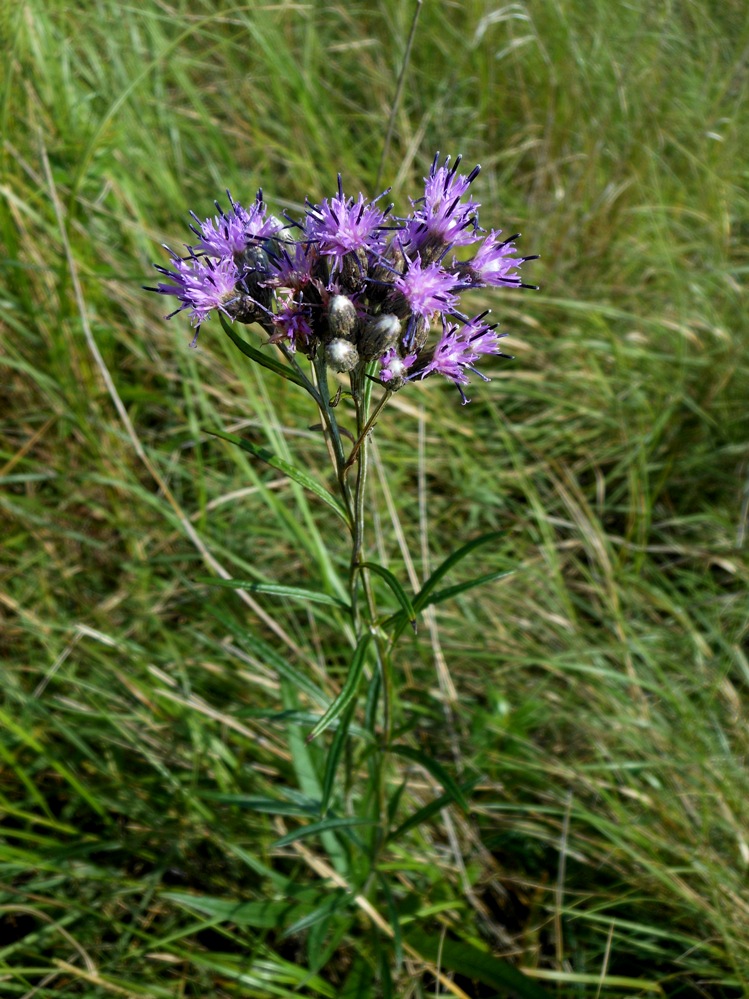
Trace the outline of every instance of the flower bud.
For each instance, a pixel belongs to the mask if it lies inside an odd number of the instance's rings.
[[[358,319],[355,307],[347,296],[338,294],[331,297],[328,307],[328,322],[331,339],[342,339],[354,341]]]
[[[364,360],[368,361],[380,357],[397,344],[401,331],[401,324],[397,317],[389,313],[384,313],[370,319],[363,328],[359,341],[359,346]]]
[[[360,290],[364,285],[367,272],[367,256],[363,247],[349,252],[344,256],[340,271],[341,284],[345,290],[352,293]]]
[[[341,338],[337,338],[330,341],[325,348],[325,358],[329,367],[334,371],[339,372],[347,372],[352,370],[359,364],[359,353],[355,345],[349,341]]]

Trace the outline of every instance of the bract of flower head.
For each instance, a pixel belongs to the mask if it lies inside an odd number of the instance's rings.
[[[350,253],[360,251],[377,251],[383,246],[384,238],[381,230],[386,214],[361,194],[355,199],[344,195],[339,175],[339,190],[337,198],[325,199],[318,205],[310,205],[307,212],[306,230],[309,238],[315,241],[321,255],[333,257],[333,271],[340,271],[345,257]]]
[[[174,295],[182,305],[172,315],[187,308],[191,309],[191,320],[193,325],[198,326],[204,322],[212,310],[219,309],[229,315],[227,304],[237,296],[237,286],[239,279],[238,268],[232,257],[225,257],[216,261],[206,257],[198,257],[191,255],[184,259],[173,254],[173,270],[157,266],[158,271],[168,277],[171,284],[161,282],[155,290],[163,294]]]

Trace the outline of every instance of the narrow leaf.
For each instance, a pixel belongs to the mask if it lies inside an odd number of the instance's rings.
[[[407,832],[432,818],[436,814],[454,801],[453,795],[447,792],[421,808],[389,835],[388,840],[393,841],[397,840]],[[481,779],[477,777],[462,784],[460,788],[464,794],[471,791]]]
[[[415,633],[416,630],[416,614],[411,600],[402,585],[392,572],[380,564],[368,561],[360,564],[360,568],[367,569],[379,576],[386,582],[398,600],[410,623]]]
[[[421,931],[415,931],[407,936],[407,942],[422,956],[446,969],[499,990],[500,995],[522,999],[549,999],[549,994],[507,961],[499,958],[468,943],[450,940],[439,935],[430,935]]]
[[[468,590],[515,574],[518,570],[508,570],[506,571],[494,571],[453,586],[434,591],[427,597],[424,606],[434,605],[450,599]]]
[[[426,769],[443,787],[446,792],[452,796],[454,801],[467,813],[469,809],[468,803],[458,785],[442,764],[426,754],[420,751],[404,745],[393,745],[390,751],[404,758],[411,760]]]
[[[441,564],[430,576],[414,600],[414,607],[418,612],[426,605],[428,597],[434,590],[438,582],[460,561],[477,548],[496,540],[504,536],[505,531],[493,531],[474,539],[451,554]]]
[[[347,610],[349,605],[338,598],[319,591],[273,583],[261,583],[247,580],[229,579],[220,579],[213,577],[197,577],[195,581],[230,589],[239,589],[254,592],[286,597],[304,602],[310,602],[324,604]]]
[[[291,832],[276,841],[272,846],[280,848],[293,842],[319,834],[327,831],[363,825],[370,825],[375,824],[373,820],[351,817],[333,817],[305,826]]]
[[[354,654],[347,678],[339,694],[314,728],[307,738],[307,742],[313,740],[341,715],[349,704],[355,697],[363,671],[366,650],[372,635],[368,631],[360,638]]]
[[[279,457],[272,452],[245,439],[220,431],[207,431],[212,435],[236,445],[275,468],[281,471],[302,486],[315,494],[329,506],[348,524],[348,518],[345,510],[338,500],[318,482],[304,470]]]
[[[244,902],[240,900],[225,899],[208,896],[200,896],[182,892],[164,892],[160,897],[206,916],[217,922],[230,922],[236,925],[271,929],[285,924],[291,919],[297,920],[316,910],[318,905],[311,903],[303,903],[293,900],[280,900],[257,902]]]
[[[323,817],[327,812],[332,797],[337,769],[348,735],[355,708],[355,701],[351,701],[340,720],[334,734],[328,754],[322,785],[321,813]]]
[[[302,387],[307,388],[303,379],[293,368],[281,362],[268,351],[263,351],[254,347],[238,335],[223,315],[219,311],[219,318],[225,332],[242,353],[267,369]]]
[[[342,988],[338,994],[338,999],[372,999],[373,972],[368,963],[361,957],[357,955],[354,959],[353,965]]]

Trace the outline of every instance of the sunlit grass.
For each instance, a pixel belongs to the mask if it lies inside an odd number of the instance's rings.
[[[303,737],[341,682],[350,644],[334,609],[217,589],[197,580],[217,573],[335,591],[346,562],[337,526],[308,494],[207,433],[229,429],[324,473],[324,448],[303,398],[246,363],[212,322],[193,353],[186,321],[163,322],[164,303],[144,293],[162,242],[181,245],[189,208],[206,217],[226,187],[245,201],[261,186],[276,212],[332,192],[337,171],[372,194],[412,13],[408,4],[120,5],[93,1],[83,5],[22,2],[0,14],[4,42],[0,234],[3,249],[0,456],[3,562],[0,597],[3,697],[0,746],[0,981],[7,996],[434,995],[436,966],[408,952],[389,987],[389,928],[471,940],[513,961],[557,996],[740,997],[749,990],[746,683],[747,350],[744,332],[747,217],[746,11],[743,5],[454,4],[425,0],[383,179],[401,205],[438,148],[480,163],[481,224],[519,231],[541,291],[490,297],[516,361],[497,363],[466,411],[447,383],[409,387],[378,425],[373,546],[381,560],[422,580],[450,550],[487,530],[506,532],[451,581],[499,568],[515,574],[439,606],[401,657],[400,724],[471,789],[472,815],[445,809],[392,845],[393,911],[368,912],[355,849],[340,835],[273,845],[305,822],[330,741],[304,748]],[[402,822],[443,792],[429,774],[394,759],[392,773],[413,778],[396,814]],[[452,983],[470,997],[498,991],[462,973]],[[331,913],[284,935],[326,903]],[[269,797],[286,803],[275,815],[256,806]],[[283,678],[271,651],[294,673]]]

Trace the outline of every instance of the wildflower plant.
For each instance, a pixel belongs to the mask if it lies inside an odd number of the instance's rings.
[[[215,317],[242,354],[305,390],[316,405],[336,484],[332,492],[310,473],[241,438],[221,432],[216,434],[275,466],[324,501],[344,522],[350,543],[347,576],[348,599],[340,609],[349,618],[353,652],[337,696],[308,731],[308,742],[330,728],[334,732],[320,781],[321,799],[307,804],[310,835],[334,831],[365,851],[369,862],[352,879],[370,887],[389,843],[452,801],[466,808],[465,792],[444,766],[394,733],[396,645],[409,624],[416,632],[418,617],[426,607],[502,574],[490,574],[440,591],[438,583],[458,561],[497,534],[474,538],[447,558],[414,595],[386,567],[368,558],[365,551],[366,490],[370,439],[375,423],[394,394],[436,374],[453,383],[463,404],[470,402],[465,389],[473,379],[489,380],[478,367],[493,356],[503,358],[500,333],[486,311],[475,312],[470,304],[473,291],[484,288],[527,288],[519,273],[522,265],[533,258],[516,255],[516,238],[481,228],[472,186],[480,167],[461,173],[461,157],[441,161],[438,153],[407,216],[398,216],[386,201],[389,189],[373,199],[345,194],[340,175],[336,194],[317,203],[307,202],[303,218],[269,215],[261,190],[247,209],[229,196],[227,208],[216,202],[216,215],[203,219],[192,213],[193,241],[181,255],[169,249],[170,266],[156,266],[164,280],[151,290],[178,301],[168,318],[187,310],[195,330],[194,347],[202,326]],[[388,760],[394,753],[421,765],[444,787],[443,800],[399,825],[397,816],[402,789],[388,787]],[[351,813],[355,797],[335,794],[337,769],[346,761],[348,788],[358,760],[366,760],[370,789],[359,798],[363,814]],[[258,348],[238,334],[237,324],[256,324],[268,340]],[[393,597],[387,614],[377,607],[373,577],[383,580]],[[302,600],[309,591],[273,585],[271,592]],[[361,724],[353,727],[362,691],[365,705]],[[368,839],[353,827],[360,822],[373,829]],[[392,894],[387,887],[384,897],[391,911]]]

